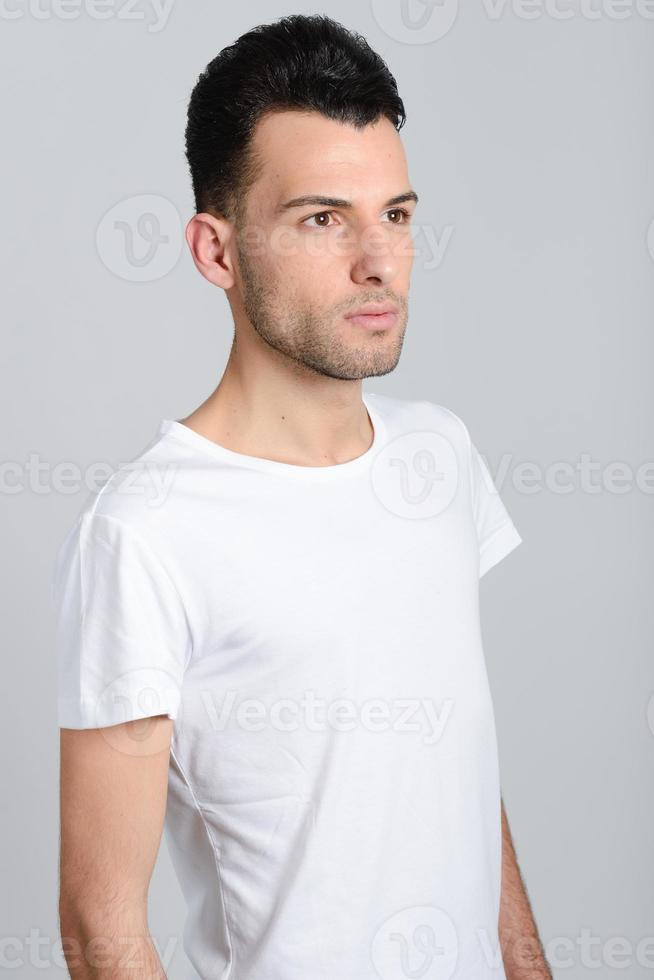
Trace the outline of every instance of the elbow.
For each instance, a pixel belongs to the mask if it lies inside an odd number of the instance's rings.
[[[66,937],[86,944],[92,940],[109,939],[113,937],[136,935],[147,933],[147,895],[128,893],[110,893],[108,889],[69,883],[61,881],[58,902],[58,912],[62,938]]]
[[[147,962],[157,963],[151,948],[147,918],[147,904],[134,898],[107,900],[106,896],[99,897],[95,889],[62,887],[59,894],[58,911],[62,948],[70,976],[74,980],[87,980],[106,975],[121,977],[123,964],[130,962],[132,956],[145,956]],[[135,975],[132,967],[131,973],[125,973],[126,977]],[[153,976],[160,976],[153,966]]]

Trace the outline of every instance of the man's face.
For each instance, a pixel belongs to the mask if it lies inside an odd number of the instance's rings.
[[[408,290],[414,254],[410,223],[416,200],[400,200],[411,191],[402,141],[391,123],[386,118],[361,130],[328,119],[317,113],[284,112],[270,115],[259,122],[252,146],[263,166],[262,174],[247,195],[246,214],[236,234],[237,250],[236,287],[238,301],[255,331],[275,349],[323,375],[341,379],[358,379],[390,373],[399,361],[408,315]],[[368,319],[363,323],[346,318],[364,304],[392,304],[398,312],[390,324]],[[310,197],[327,198],[331,201],[296,203]]]

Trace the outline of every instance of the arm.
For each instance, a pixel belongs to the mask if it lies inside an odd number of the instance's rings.
[[[147,915],[148,889],[162,834],[165,811],[172,720],[164,715],[101,728],[60,730],[60,820],[61,824],[59,913],[64,953],[72,980],[140,980],[166,977],[149,933]]]
[[[502,863],[499,935],[507,980],[552,980],[552,975],[541,944],[524,883],[519,869],[503,802],[501,808],[502,832]]]

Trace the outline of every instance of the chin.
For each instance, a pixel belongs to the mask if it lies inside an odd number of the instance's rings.
[[[384,376],[392,372],[396,367],[399,361],[399,356],[391,358],[377,359],[364,358],[347,364],[334,365],[331,370],[327,369],[325,373],[332,377],[348,380],[362,380],[367,378]]]

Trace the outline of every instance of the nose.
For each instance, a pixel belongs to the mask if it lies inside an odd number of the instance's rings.
[[[360,284],[372,281],[377,284],[389,284],[396,278],[399,266],[398,258],[393,252],[393,244],[388,234],[381,228],[372,226],[360,236],[357,253],[353,260],[351,275],[353,281]]]

